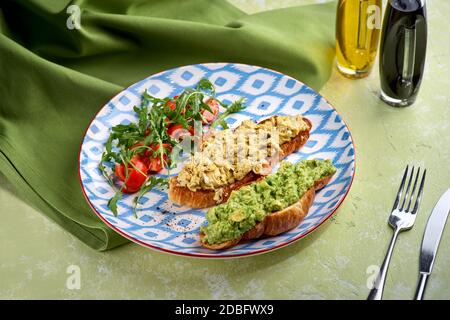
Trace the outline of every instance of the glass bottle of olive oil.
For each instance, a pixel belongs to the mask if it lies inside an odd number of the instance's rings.
[[[337,66],[339,71],[345,76],[351,78],[359,78],[366,77],[369,73],[373,65],[376,56],[381,25],[381,12],[382,0],[339,0],[337,9],[336,32],[336,44]]]

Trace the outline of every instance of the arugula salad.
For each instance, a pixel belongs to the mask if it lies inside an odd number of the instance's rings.
[[[203,126],[228,128],[225,118],[229,115],[245,109],[244,99],[242,98],[228,105],[215,98],[215,86],[207,79],[201,79],[195,88],[189,88],[174,97],[158,98],[151,95],[146,91],[142,94],[140,106],[133,107],[139,121],[135,123],[117,125],[112,128],[99,164],[99,168],[102,174],[115,191],[115,195],[108,201],[108,207],[117,216],[117,203],[122,197],[124,193],[137,195],[133,200],[135,216],[137,206],[144,195],[153,188],[157,186],[168,186],[168,177],[154,175],[165,168],[170,171],[176,164],[171,152],[185,137],[201,137]],[[219,115],[220,105],[226,110]]]

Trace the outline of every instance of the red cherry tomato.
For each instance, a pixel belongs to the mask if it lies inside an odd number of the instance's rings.
[[[150,159],[149,166],[149,171],[154,172],[158,172],[162,170],[163,168],[163,166],[161,162],[161,158],[162,157],[158,156],[155,158]],[[164,153],[163,158],[165,163],[167,163],[167,155],[165,154]]]
[[[176,108],[176,101],[172,100],[170,100],[166,102],[166,106],[170,108],[173,112]]]
[[[137,142],[137,143],[133,145],[130,147],[128,148],[131,150],[135,149],[141,146],[143,146],[143,142]]]
[[[151,145],[150,144],[150,148],[151,148],[156,151],[157,150],[159,149],[161,145],[159,143],[155,143]],[[162,146],[165,149],[170,151],[172,148],[172,146],[171,145],[167,143],[163,143]]]
[[[147,160],[148,164],[147,164],[149,171],[154,172],[158,172],[162,170],[164,166],[162,162],[161,161],[161,154],[153,155],[152,152]],[[163,143],[162,146],[165,150],[165,152],[170,152],[172,150],[172,146],[171,145],[167,143]],[[149,147],[156,151],[159,150],[159,149],[161,145],[159,144],[153,144]],[[164,164],[167,164],[168,160],[168,157],[166,153],[164,153],[163,156]]]
[[[210,108],[212,112],[212,114],[210,111],[206,110],[205,109],[202,113],[203,118],[205,119],[204,123],[212,123],[218,114],[219,112],[219,105],[218,101],[212,98],[206,102]]]
[[[172,98],[173,99],[166,102],[166,106],[173,111],[177,110],[176,109],[176,100],[177,100],[179,96],[177,95],[176,95]],[[181,110],[181,114],[184,114],[186,112],[186,108],[183,108],[182,112]]]
[[[148,170],[147,166],[141,161],[136,161],[135,166],[138,170],[137,170],[133,167],[128,169],[130,170],[129,171],[127,179],[125,182],[125,192],[137,192],[146,180],[147,178],[147,174],[146,174]]]
[[[142,162],[142,158],[140,154],[138,153],[136,154],[132,157],[130,161],[131,161],[131,163],[135,165],[139,162]]]
[[[125,180],[125,166],[122,164],[116,164],[115,169],[115,174],[119,179],[120,180],[124,182]]]
[[[135,155],[131,160],[132,162],[135,157],[139,156],[139,160],[144,161],[145,164],[145,157],[149,157],[151,155],[152,151],[151,151],[147,148],[140,148],[139,153]],[[143,146],[144,144],[143,142],[139,142],[128,148],[131,150],[135,149],[135,148]],[[144,158],[142,160],[141,154],[143,154]]]
[[[125,169],[125,168],[124,164],[116,164],[115,169],[115,174],[119,179],[120,180],[124,182],[126,178]],[[137,162],[142,161],[141,157],[139,154],[135,154],[131,160],[131,161],[135,166]],[[137,144],[138,145],[142,145],[142,143],[138,143],[130,148],[131,149],[135,148]],[[130,168],[129,166],[128,170],[129,172],[132,167]]]
[[[137,153],[131,160],[131,161],[135,167],[131,166],[128,167],[128,177],[125,173],[125,168],[124,164],[116,164],[115,171],[116,176],[122,181],[124,182],[122,189],[123,192],[128,193],[133,193],[139,190],[143,183],[146,181],[148,169],[147,164],[146,166]]]
[[[181,140],[183,137],[188,136],[194,135],[194,130],[192,126],[188,126],[188,129],[182,128],[184,127],[180,124],[174,124],[169,126],[168,131],[167,131],[170,136],[176,140]]]

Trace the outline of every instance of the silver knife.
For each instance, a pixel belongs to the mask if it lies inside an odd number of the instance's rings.
[[[424,293],[428,277],[431,273],[440,241],[446,222],[450,209],[450,189],[448,189],[441,197],[435,206],[428,220],[422,242],[422,247],[420,257],[420,277],[415,298],[417,300],[422,300]]]

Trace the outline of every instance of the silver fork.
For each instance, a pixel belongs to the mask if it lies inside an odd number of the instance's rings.
[[[413,166],[411,172],[409,172],[409,166],[407,166],[404,173],[394,204],[393,208],[389,217],[389,225],[394,229],[394,233],[390,243],[389,248],[377,277],[368,297],[368,300],[381,300],[382,296],[388,268],[393,251],[395,243],[399,233],[404,230],[408,230],[413,227],[419,207],[421,202],[426,174],[426,168],[423,172],[419,188],[415,200],[414,205],[411,209],[412,200],[415,194],[420,172],[420,166],[417,170],[414,181],[412,191],[410,192],[411,183],[413,179],[415,169]],[[408,175],[409,177],[404,197],[402,198],[404,188]]]

